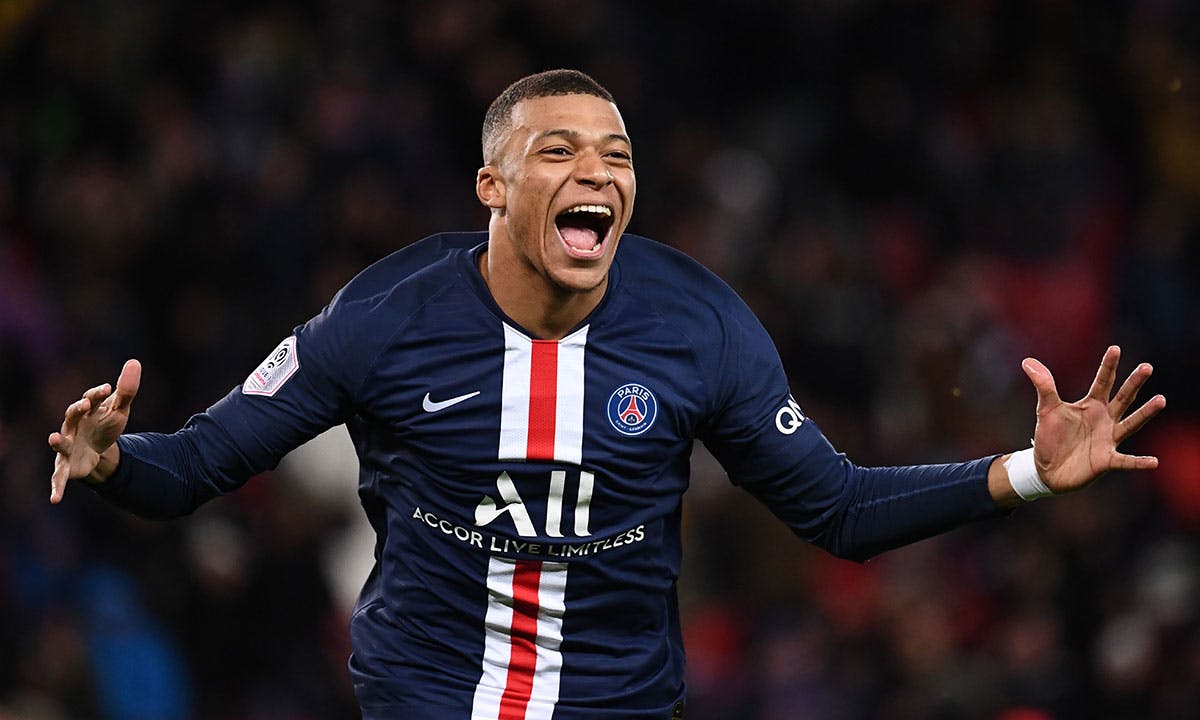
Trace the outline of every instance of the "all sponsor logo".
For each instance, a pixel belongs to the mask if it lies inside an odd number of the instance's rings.
[[[637,436],[647,431],[653,424],[657,415],[657,402],[653,393],[646,386],[636,383],[628,383],[616,389],[611,395],[607,405],[607,414],[611,424],[618,432],[628,436]]]

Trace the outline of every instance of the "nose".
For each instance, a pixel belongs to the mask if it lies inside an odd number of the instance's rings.
[[[593,152],[587,152],[582,154],[577,162],[574,175],[577,182],[595,189],[601,189],[613,183],[615,179],[611,171],[599,155]]]

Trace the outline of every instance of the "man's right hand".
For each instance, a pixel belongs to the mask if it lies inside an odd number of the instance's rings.
[[[81,399],[67,407],[61,429],[48,437],[49,446],[57,453],[51,480],[52,484],[50,502],[56,504],[62,500],[68,480],[82,479],[92,483],[104,482],[115,470],[120,458],[119,447],[115,441],[124,431],[128,420],[131,404],[140,386],[141,364],[132,358],[125,363],[118,379],[115,391],[107,384],[95,387],[84,393]]]

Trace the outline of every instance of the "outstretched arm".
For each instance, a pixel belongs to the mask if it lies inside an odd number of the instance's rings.
[[[62,500],[68,480],[82,479],[91,483],[102,483],[115,471],[120,459],[120,451],[116,441],[126,427],[132,403],[140,385],[141,364],[132,358],[125,363],[118,379],[115,390],[107,383],[90,389],[84,393],[81,399],[68,406],[61,429],[48,437],[49,446],[56,452],[54,468],[51,479],[51,503],[58,503]]]
[[[1083,489],[1109,470],[1147,470],[1157,468],[1158,461],[1156,457],[1130,455],[1119,452],[1117,446],[1135,433],[1150,419],[1165,407],[1166,401],[1162,394],[1155,395],[1129,415],[1125,415],[1153,370],[1148,363],[1139,364],[1116,392],[1112,394],[1121,350],[1113,345],[1105,353],[1095,379],[1087,395],[1077,402],[1067,403],[1060,398],[1051,372],[1037,359],[1026,358],[1021,365],[1037,391],[1036,424],[1033,439],[1032,458],[1037,477],[1049,492],[1056,495]],[[1000,507],[1014,507],[1025,500],[1015,489],[1008,471],[1019,472],[1018,464],[1009,462],[1013,455],[1005,455],[993,462],[988,473],[988,490]],[[1025,491],[1028,500],[1037,496]]]

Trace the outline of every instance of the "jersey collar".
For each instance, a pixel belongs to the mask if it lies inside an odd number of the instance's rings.
[[[535,335],[509,317],[497,304],[479,269],[479,258],[489,244],[485,241],[459,255],[460,272],[474,293],[490,312],[507,324],[519,330],[530,338],[539,339]],[[568,331],[568,335],[584,326],[594,324],[609,304],[620,282],[621,274],[620,263],[621,249],[618,245],[617,251],[609,271],[608,282],[603,296],[595,308],[575,326]]]

